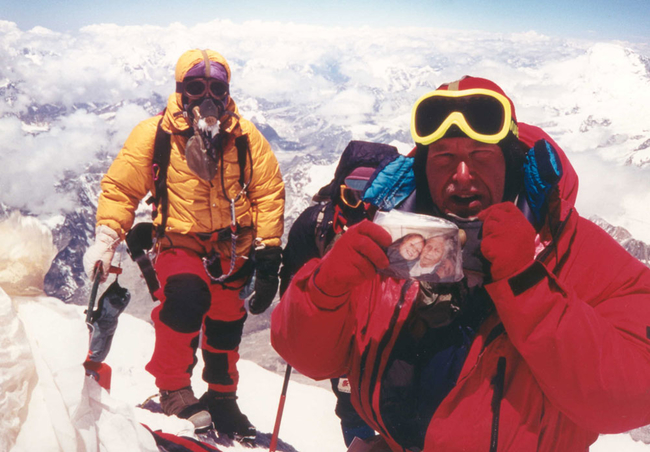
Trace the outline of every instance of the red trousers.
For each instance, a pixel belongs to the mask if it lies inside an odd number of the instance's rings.
[[[145,368],[155,377],[157,387],[161,390],[174,390],[189,386],[193,368],[197,362],[196,352],[200,343],[204,362],[203,378],[211,389],[222,392],[233,392],[237,390],[238,374],[236,364],[239,358],[238,349],[241,339],[246,313],[243,300],[238,298],[239,290],[229,290],[209,279],[199,255],[193,251],[183,248],[172,248],[162,252],[158,257],[155,267],[161,286],[156,295],[161,302],[151,313],[155,331],[155,346],[152,358]],[[222,269],[227,272],[230,264],[230,260],[222,260]]]

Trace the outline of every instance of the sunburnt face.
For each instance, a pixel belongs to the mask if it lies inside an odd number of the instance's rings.
[[[443,213],[455,215],[462,218],[473,218],[481,211],[493,204],[501,202],[503,198],[505,182],[505,159],[498,145],[482,143],[466,137],[443,138],[429,145],[426,172],[430,193],[435,204]]]

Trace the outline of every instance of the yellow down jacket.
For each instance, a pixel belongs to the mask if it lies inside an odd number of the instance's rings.
[[[233,114],[221,116],[221,132],[226,132],[227,138],[223,147],[224,157],[224,169],[220,165],[214,179],[210,182],[201,179],[192,173],[187,165],[184,152],[188,138],[181,133],[192,127],[183,115],[181,93],[175,93],[169,97],[165,113],[142,121],[133,130],[102,181],[97,213],[97,225],[105,225],[113,229],[123,238],[133,225],[135,212],[141,200],[154,191],[152,163],[156,130],[162,117],[162,129],[171,134],[171,152],[167,178],[169,207],[165,235],[185,244],[198,233],[210,233],[231,225],[230,199],[234,199],[240,191],[237,151],[234,142],[235,138],[243,134],[248,135],[252,164],[247,160],[245,180],[250,182],[246,196],[242,196],[235,204],[235,214],[238,225],[251,231],[243,237],[237,248],[237,255],[245,254],[254,239],[268,246],[280,246],[283,232],[284,201],[285,197],[284,185],[277,160],[269,144],[252,123],[240,117],[234,101],[230,99],[226,109]],[[200,50],[191,50],[181,55],[176,67],[176,81],[181,82],[187,71],[204,59]],[[216,52],[208,50],[209,59],[225,66],[230,81],[230,69],[225,59]],[[225,195],[221,182],[221,171],[224,171]],[[153,222],[160,225],[161,214]]]

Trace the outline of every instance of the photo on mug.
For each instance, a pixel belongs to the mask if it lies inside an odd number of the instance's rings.
[[[455,224],[440,218],[393,210],[389,212],[378,212],[373,221],[388,231],[391,235],[393,242],[386,250],[390,263],[389,267],[379,271],[385,275],[400,279],[414,279],[431,282],[456,282],[463,278],[461,248],[458,236],[458,228]]]

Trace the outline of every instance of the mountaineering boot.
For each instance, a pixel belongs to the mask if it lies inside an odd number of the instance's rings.
[[[193,423],[195,427],[195,431],[204,431],[209,429],[212,425],[212,420],[210,414],[205,407],[194,395],[190,386],[172,391],[160,390],[160,402],[163,413],[167,415],[175,415],[180,418],[188,420]]]
[[[256,435],[255,427],[251,424],[246,415],[241,412],[238,406],[236,393],[233,392],[225,393],[214,391],[209,389],[200,399],[201,403],[206,406],[211,415],[215,430],[220,433],[237,438],[254,438]]]

